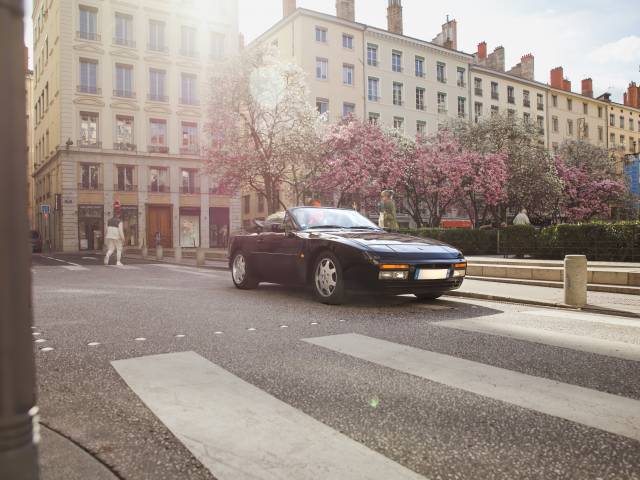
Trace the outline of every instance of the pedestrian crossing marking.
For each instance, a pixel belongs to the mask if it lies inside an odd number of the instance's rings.
[[[469,319],[444,321],[432,324],[441,327],[507,337],[542,344],[581,351],[635,361],[640,361],[640,345],[617,341],[607,340],[580,335],[576,335],[555,331],[521,326],[497,317],[489,319]]]
[[[355,441],[230,373],[193,352],[184,352],[115,361],[111,363],[121,377],[151,410],[217,479],[224,480],[280,480],[284,479],[327,480],[426,480],[422,476]]]
[[[595,323],[601,323],[611,325],[640,328],[640,319],[636,319],[614,316],[588,313],[574,312],[563,310],[544,310],[539,310],[521,312],[526,315],[548,317],[562,319],[569,319]]]
[[[70,271],[88,271],[91,269],[78,265],[70,265],[66,266],[62,266],[62,268],[63,268]]]
[[[357,334],[344,334],[331,336],[305,339],[308,343],[451,387],[525,408],[640,441],[640,401],[543,378],[516,372],[480,363]]]

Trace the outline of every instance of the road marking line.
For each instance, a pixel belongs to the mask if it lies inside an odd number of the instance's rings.
[[[505,369],[356,334],[345,334],[304,340],[309,343],[448,386],[595,428],[640,441],[640,401],[543,378],[515,372]]]
[[[52,257],[48,257],[47,256],[43,257],[45,258],[69,265],[74,266],[80,266],[79,264]]]
[[[431,324],[436,326],[500,336],[553,346],[635,361],[640,361],[640,345],[617,341],[606,340],[587,336],[576,335],[543,329],[520,326],[503,320],[495,319],[467,319],[446,321]]]
[[[425,480],[423,477],[340,433],[230,373],[193,352],[184,352],[115,361],[111,364],[132,389],[153,412],[218,479],[225,480],[271,480],[294,479],[317,480]]]
[[[78,265],[71,265],[69,266],[62,266],[62,268],[63,268],[70,271],[89,271],[89,269],[85,267]]]
[[[526,315],[548,317],[562,319],[569,319],[596,323],[600,323],[612,325],[636,327],[640,328],[640,319],[633,319],[613,316],[588,313],[573,312],[561,310],[544,310],[539,310],[521,312]]]

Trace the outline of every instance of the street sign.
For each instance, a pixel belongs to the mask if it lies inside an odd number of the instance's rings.
[[[41,213],[48,215],[50,212],[50,205],[46,204],[41,204],[40,207]]]

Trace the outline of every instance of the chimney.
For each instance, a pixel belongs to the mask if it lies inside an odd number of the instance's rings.
[[[568,91],[566,92],[571,92],[571,82],[567,79],[563,79],[563,90]]]
[[[294,13],[297,7],[297,3],[296,0],[283,0],[283,18],[285,18],[289,16]]]
[[[487,58],[487,43],[484,41],[478,44],[477,54],[477,58],[480,60],[483,60]]]
[[[588,79],[583,79],[581,83],[581,87],[582,95],[593,98],[593,83],[591,78],[586,78]]]
[[[533,55],[529,53],[521,57],[521,77],[528,80],[535,81],[535,60]]]
[[[498,71],[503,72],[505,71],[505,50],[503,46],[499,46],[494,49],[494,51],[491,55],[492,59],[492,68]]]
[[[635,108],[640,108],[640,86],[637,86],[635,82],[631,82],[628,87],[628,91],[624,93],[624,105]]]
[[[557,67],[552,69],[550,73],[550,83],[551,87],[558,89],[563,89],[564,76],[563,71],[563,67]]]
[[[403,20],[401,0],[389,0],[388,5],[388,13],[387,17],[388,21],[388,30],[389,32],[401,35],[403,34]]]
[[[348,21],[355,22],[355,0],[336,0],[336,7],[337,17]]]

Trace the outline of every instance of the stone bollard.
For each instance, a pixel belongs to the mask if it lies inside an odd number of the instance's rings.
[[[196,249],[196,264],[199,268],[205,265],[205,250],[201,248],[197,248],[199,249]]]
[[[141,248],[141,253],[142,257],[146,259],[148,256],[148,248],[146,245]]]
[[[175,262],[180,263],[182,260],[182,247],[180,246],[178,246],[174,248],[174,258]]]
[[[163,251],[163,247],[160,245],[159,244],[156,248],[156,260],[160,261],[161,259],[162,261],[164,253]]]
[[[570,306],[577,307],[584,307],[587,303],[587,282],[588,278],[587,261],[586,256],[582,255],[567,255],[564,261],[564,303]]]

